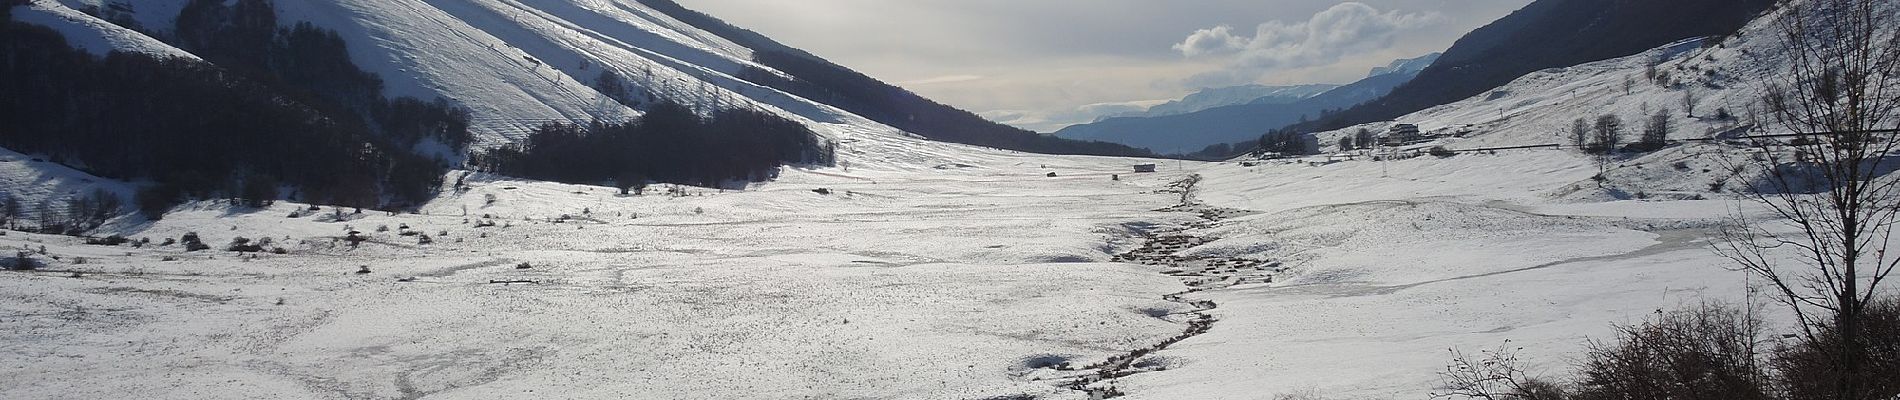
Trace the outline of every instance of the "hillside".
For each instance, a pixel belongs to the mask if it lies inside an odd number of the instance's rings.
[[[1420,110],[1474,96],[1532,72],[1630,55],[1667,43],[1688,38],[1727,35],[1736,31],[1774,4],[1774,0],[1697,0],[1671,1],[1619,0],[1539,0],[1501,19],[1469,33],[1454,43],[1437,62],[1420,73],[1418,77],[1381,98],[1293,128],[1298,131],[1330,130],[1349,125],[1388,120]]]
[[[83,67],[42,68],[53,64],[13,63],[18,92],[71,97],[78,110],[112,117],[56,111],[45,102],[22,102],[4,111],[9,124],[27,134],[7,137],[11,149],[38,155],[108,178],[151,182],[153,205],[251,191],[252,195],[361,206],[411,206],[440,190],[442,173],[453,168],[537,173],[536,177],[642,177],[663,182],[724,185],[726,180],[768,180],[780,164],[902,170],[979,162],[969,155],[1006,153],[987,149],[969,153],[943,140],[1054,153],[1148,154],[1118,145],[1066,141],[1004,127],[894,88],[883,89],[898,97],[848,102],[827,94],[878,87],[867,77],[669,3],[625,1],[418,1],[20,0],[11,20],[58,36],[24,35],[13,37],[67,57],[64,46],[105,61],[73,60]],[[740,125],[772,125],[779,118],[801,126],[807,138],[755,138],[744,133],[713,138],[681,131],[671,137],[622,141],[620,154],[590,154],[588,159],[639,158],[611,163],[634,171],[549,171],[595,168],[607,162],[563,162],[530,169],[492,165],[496,160],[573,159],[567,153],[505,158],[480,153],[526,143],[550,124],[628,124],[669,103],[704,117],[734,116],[708,125],[711,132],[757,131]],[[149,85],[206,85],[198,91],[165,90],[188,98],[180,100],[107,96],[119,79]],[[761,54],[786,54],[802,60],[782,68],[821,78],[800,78],[757,61]],[[148,76],[155,68],[119,68],[114,60],[165,63],[177,71]],[[207,113],[162,111],[169,107],[190,110],[273,109],[243,112],[250,120]],[[74,75],[83,71],[109,71],[120,76],[91,79]],[[757,164],[740,172],[703,163]],[[283,141],[251,131],[260,127],[286,133]],[[374,148],[367,156],[349,155],[351,145]],[[203,94],[220,88],[234,88],[241,93]],[[48,57],[21,52],[9,58]]]
[[[383,80],[388,95],[425,99],[444,98],[471,110],[477,147],[486,147],[518,141],[534,126],[547,121],[625,120],[640,115],[641,103],[662,100],[706,107],[757,108],[798,120],[831,139],[854,142],[879,137],[904,137],[910,134],[844,109],[740,79],[748,71],[789,79],[789,73],[753,60],[759,52],[807,54],[666,2],[623,0],[582,2],[489,0],[447,3],[412,0],[344,1],[328,2],[274,1],[280,24],[308,23],[337,32],[350,47],[350,59]],[[168,33],[174,17],[190,0],[117,1],[113,0],[39,0],[46,9],[109,9],[112,3],[130,4],[130,19],[161,35]],[[606,73],[625,81],[629,94],[604,93],[596,85]],[[988,137],[990,131],[979,129],[961,135],[977,138]],[[858,160],[860,165],[880,164],[873,160]],[[614,100],[631,98],[632,107]]]

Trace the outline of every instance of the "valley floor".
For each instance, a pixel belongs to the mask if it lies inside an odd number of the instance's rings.
[[[467,185],[412,214],[310,212],[292,203],[251,211],[204,203],[179,209],[157,223],[110,227],[154,242],[196,231],[215,250],[186,253],[179,246],[91,246],[73,238],[12,233],[0,237],[0,247],[46,250],[47,269],[0,276],[0,398],[103,398],[135,393],[151,398],[1046,398],[1087,398],[1064,385],[1114,357],[1142,355],[1093,385],[1149,399],[1267,399],[1306,394],[1329,398],[1427,398],[1451,350],[1517,346],[1542,371],[1558,371],[1586,341],[1656,310],[1709,299],[1739,300],[1746,282],[1708,249],[1712,228],[1739,203],[1733,200],[1575,201],[1575,186],[1596,172],[1584,158],[1553,152],[1374,162],[1168,165],[1158,174],[1124,174],[1132,160],[1078,157],[1000,158],[924,171],[789,171],[782,180],[731,193],[692,188],[683,196],[618,196],[606,188],[469,177]],[[238,236],[272,239],[287,254],[218,252]],[[1194,196],[1204,207],[1168,210],[1181,200],[1169,185],[1195,174],[1204,178]],[[1204,334],[1189,327],[1202,317],[1216,321]],[[354,247],[345,238],[352,229],[369,240]]]

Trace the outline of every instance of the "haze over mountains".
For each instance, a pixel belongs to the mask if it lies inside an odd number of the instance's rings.
[[[1112,118],[1134,118],[1178,115],[1225,106],[1255,103],[1270,104],[1290,104],[1320,94],[1340,86],[1335,84],[1316,84],[1281,86],[1248,85],[1203,89],[1182,98],[1155,105],[1141,111],[1124,112],[1099,117],[1092,123]]]
[[[1317,119],[1325,112],[1349,107],[1384,96],[1394,88],[1409,81],[1440,57],[1436,53],[1415,58],[1395,61],[1388,66],[1373,69],[1367,78],[1345,85],[1315,85],[1284,87],[1248,86],[1208,89],[1180,101],[1156,107],[1141,115],[1110,117],[1092,123],[1072,126],[1056,131],[1054,135],[1071,139],[1115,142],[1148,149],[1165,154],[1182,154],[1199,151],[1210,145],[1234,143],[1258,138],[1264,132],[1306,120]],[[1239,99],[1264,92],[1262,96],[1244,100]],[[1314,93],[1308,96],[1295,96],[1303,93]]]

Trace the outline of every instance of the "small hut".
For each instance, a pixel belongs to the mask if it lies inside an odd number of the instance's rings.
[[[1139,173],[1152,173],[1157,172],[1157,164],[1138,164],[1133,166],[1134,172]]]

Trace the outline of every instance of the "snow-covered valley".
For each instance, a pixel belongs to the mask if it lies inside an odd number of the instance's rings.
[[[1262,398],[1315,391],[1329,398],[1417,398],[1432,390],[1449,348],[1473,349],[1511,343],[1536,349],[1534,362],[1553,370],[1586,341],[1649,312],[1703,299],[1740,299],[1745,281],[1708,248],[1711,227],[1737,200],[1576,202],[1552,201],[1551,190],[1588,179],[1596,169],[1585,157],[1553,151],[1311,166],[1303,163],[1170,165],[1154,175],[1125,172],[1137,160],[1026,155],[928,171],[793,171],[779,181],[729,193],[691,188],[687,196],[617,196],[612,188],[469,177],[466,192],[452,193],[412,214],[312,212],[290,202],[257,211],[203,203],[177,210],[158,223],[115,227],[130,237],[155,240],[146,248],[87,246],[75,238],[14,233],[0,237],[6,248],[47,249],[49,268],[6,275],[5,398],[87,398],[142,392],[160,398],[983,398],[1024,395],[1040,398],[1087,398],[1064,386],[1080,369],[1179,336],[1197,316],[1189,302],[1216,301],[1213,329],[1139,358],[1128,375],[1100,382],[1137,398]],[[1110,262],[1143,245],[1143,234],[1182,228],[1207,242],[1176,252],[1183,258],[1234,258],[1273,263],[1273,281],[1217,281],[1175,303],[1162,297],[1224,275],[1169,276],[1170,267]],[[1195,213],[1161,211],[1181,200],[1169,185],[1192,174],[1204,176],[1195,197],[1209,205],[1256,211],[1207,224]],[[217,252],[238,236],[273,239],[287,254]],[[155,242],[196,231],[214,250],[190,253]],[[367,242],[348,246],[348,231],[361,231]]]
[[[1151,338],[1175,332],[1184,306],[1160,299],[1181,284],[1148,268],[1105,262],[1149,224],[1167,224],[1183,218],[1159,212],[1175,195],[1152,193],[1177,173],[1109,180],[1120,160],[1055,160],[1048,170],[1075,176],[1051,179],[1038,174],[952,174],[932,180],[882,175],[802,174],[747,192],[619,197],[612,189],[502,180],[473,182],[468,193],[444,198],[415,215],[364,214],[330,222],[332,210],[298,213],[304,206],[281,203],[265,210],[233,210],[220,206],[175,212],[157,225],[128,228],[134,237],[175,238],[193,230],[220,249],[234,237],[273,238],[288,254],[186,253],[179,246],[109,247],[83,245],[71,238],[13,233],[0,238],[10,248],[47,246],[49,268],[5,277],[6,398],[97,398],[137,392],[156,398],[976,398],[1024,393],[1054,395],[1056,387],[1027,380],[1032,370],[1058,358],[1080,364],[1145,345]],[[343,238],[354,228],[369,240],[353,247]]]
[[[636,196],[608,187],[510,178],[453,164],[428,203],[396,212],[300,203],[295,193],[262,208],[222,199],[189,201],[152,220],[128,209],[82,237],[0,230],[0,247],[44,265],[0,276],[0,399],[186,398],[451,399],[1092,399],[1430,399],[1455,351],[1519,347],[1530,374],[1564,379],[1588,344],[1665,310],[1711,301],[1749,304],[1757,281],[1714,250],[1737,217],[1768,230],[1786,229],[1746,196],[1756,152],[1732,136],[1781,133],[1759,119],[1756,89],[1788,63],[1775,55],[1766,21],[1728,38],[1686,40],[1627,57],[1533,73],[1483,95],[1382,122],[1310,134],[1324,155],[1210,162],[1035,154],[933,141],[831,106],[734,77],[755,64],[750,49],[631,0],[281,0],[283,19],[335,28],[364,67],[388,79],[391,93],[452,98],[474,109],[475,148],[508,145],[536,120],[630,119],[642,110],[611,102],[583,82],[610,69],[657,97],[762,110],[805,126],[835,145],[836,166],[787,165],[772,179],[719,189],[654,183]],[[55,157],[0,149],[0,193],[25,201],[28,223],[91,191],[129,200],[151,183],[92,176]],[[16,10],[15,19],[52,28],[87,52],[125,50],[188,57],[192,54],[78,11],[97,0],[38,0]],[[1592,157],[1566,142],[1572,122],[1602,114],[1642,121],[1659,114],[1675,128],[1656,149]],[[1361,129],[1380,133],[1399,123],[1418,125],[1431,138],[1400,147],[1348,150],[1333,144]],[[185,0],[139,2],[145,25],[160,26]],[[1767,336],[1789,333],[1789,317],[1770,311]],[[186,237],[198,237],[209,249],[187,250]],[[88,244],[115,235],[129,243]],[[1642,76],[1674,72],[1676,81]]]

